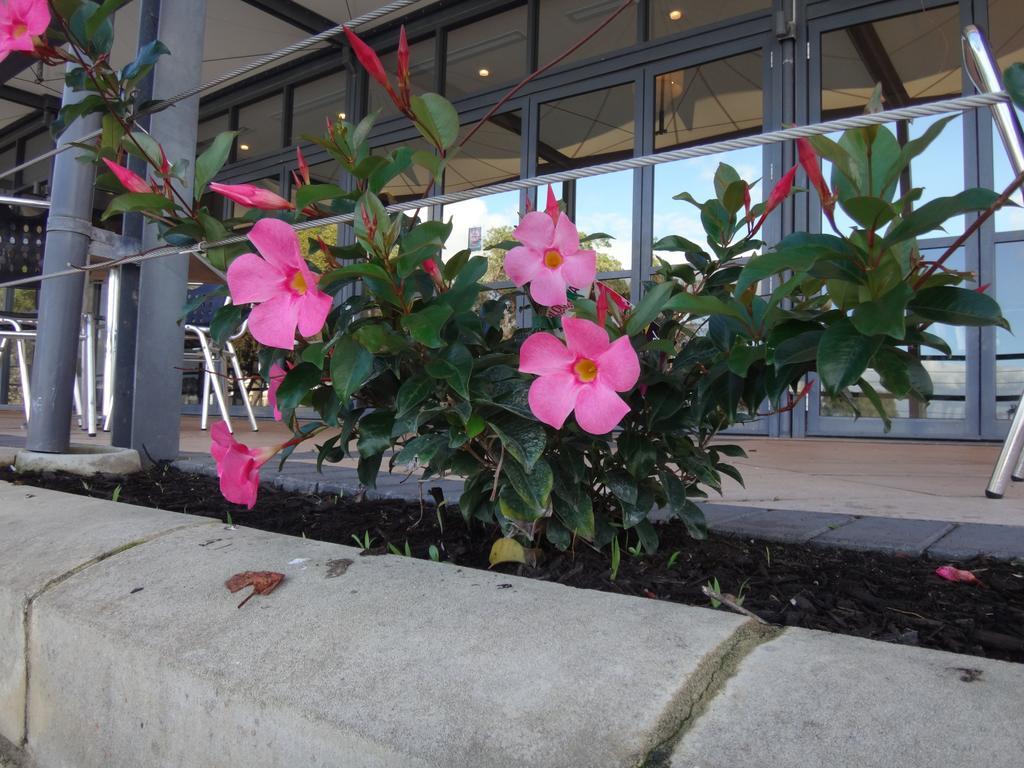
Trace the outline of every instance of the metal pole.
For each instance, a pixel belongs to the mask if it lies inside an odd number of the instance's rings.
[[[144,262],[139,273],[138,304],[144,311],[139,313],[136,338],[134,384],[131,419],[131,444],[145,459],[157,461],[176,459],[179,448],[183,343],[183,328],[178,322],[187,295],[188,254]],[[182,89],[198,87],[200,82],[207,0],[165,0],[159,4],[158,37],[173,51],[173,55],[162,58],[154,69],[153,99],[171,98]],[[192,196],[191,178],[196,144],[199,98],[193,96],[151,117],[150,132],[173,161],[187,159],[189,183],[178,185],[187,200]],[[143,234],[143,249],[161,245],[155,227],[147,226]]]
[[[43,281],[40,293],[38,332],[32,369],[31,410],[26,447],[36,452],[63,453],[69,449],[71,413],[85,278],[84,274],[66,276]],[[53,168],[50,205],[43,265],[43,275],[86,263],[92,228],[94,166],[77,162],[75,153],[64,152],[56,156]],[[58,141],[58,147],[78,140],[100,127],[100,115],[94,114],[74,122]],[[89,94],[65,87],[62,104],[66,105],[79,102]]]
[[[117,340],[111,385],[112,395],[110,427],[112,445],[118,447],[132,447],[133,410],[138,322],[140,268],[139,264],[126,264],[118,268],[119,276],[116,292],[117,314],[108,322],[113,322]],[[140,9],[139,32],[138,39],[140,48],[157,39],[159,22],[160,0],[142,0]],[[146,222],[141,214],[133,213],[124,215],[123,240],[132,240],[141,244]],[[139,98],[144,102],[153,99],[153,70],[138,85]],[[141,175],[148,175],[148,165],[140,158],[129,156],[127,162],[128,168]],[[149,130],[151,117],[143,116],[138,121],[140,126]]]

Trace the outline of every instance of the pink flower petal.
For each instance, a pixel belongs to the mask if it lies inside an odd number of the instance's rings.
[[[545,213],[534,211],[524,216],[512,234],[517,240],[525,245],[542,251],[550,247],[553,239],[554,231],[554,225],[551,218]]]
[[[231,502],[243,505],[250,509],[254,506],[257,498],[259,477],[258,468],[255,461],[247,452],[237,451],[231,451],[219,467],[220,490],[225,499]]]
[[[282,415],[277,405],[277,391],[288,371],[278,363],[275,362],[271,367],[269,373],[267,400],[273,411],[274,419],[280,422]]]
[[[553,239],[553,246],[561,252],[563,256],[574,253],[580,249],[579,237],[577,229],[573,222],[564,214],[559,217],[554,230]]]
[[[284,276],[277,268],[255,254],[249,253],[238,256],[229,266],[227,272],[228,287],[233,303],[242,304],[265,301],[287,290],[283,284]]]
[[[47,0],[30,0],[24,4],[28,9],[24,12],[23,20],[28,28],[29,34],[35,36],[43,35],[49,25],[50,19],[50,13]]]
[[[589,433],[597,435],[606,434],[616,427],[630,410],[629,406],[610,387],[605,385],[598,380],[592,384],[581,388],[576,399],[575,416],[579,427]]]
[[[584,357],[596,361],[609,348],[610,343],[607,331],[602,327],[591,321],[580,318],[564,318],[562,322],[568,348],[575,356]]]
[[[235,443],[235,441],[228,428],[225,422],[220,421],[215,423],[210,429],[211,441],[211,454],[216,461],[220,462],[224,456]]]
[[[521,287],[532,280],[542,268],[543,262],[543,253],[533,248],[525,246],[520,246],[507,251],[504,262],[504,268],[509,277],[517,286]]]
[[[576,402],[576,398],[580,388],[576,378],[572,373],[565,371],[541,376],[532,383],[528,395],[528,402],[532,413],[542,422],[556,429],[561,428]]]
[[[255,340],[264,345],[280,349],[292,350],[295,344],[295,332],[298,321],[299,306],[288,293],[282,293],[254,307],[248,319],[248,329]]]
[[[331,296],[314,288],[295,300],[298,305],[298,328],[300,333],[307,338],[315,335],[323,329],[327,316],[331,309],[333,301]]]
[[[520,372],[541,375],[567,371],[575,360],[575,356],[569,352],[563,343],[554,336],[548,333],[534,333],[525,340],[520,349]]]
[[[276,219],[261,219],[254,226],[247,236],[265,259],[280,268],[298,269],[306,266],[302,257],[298,238],[294,230],[286,222]]]
[[[559,271],[541,267],[530,283],[530,296],[539,304],[550,307],[565,305],[567,301],[566,284]]]
[[[629,390],[636,384],[640,374],[640,366],[638,357],[628,336],[623,336],[613,342],[608,349],[601,353],[595,360],[598,366],[598,375],[601,382],[620,392]]]
[[[561,268],[562,274],[567,283],[585,294],[596,278],[596,251],[583,250],[567,254],[563,253],[564,261]]]

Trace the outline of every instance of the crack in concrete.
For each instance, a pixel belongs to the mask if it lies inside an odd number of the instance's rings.
[[[735,675],[740,663],[756,648],[779,637],[784,632],[783,628],[763,625],[751,620],[741,626],[725,641],[704,657],[670,704],[654,729],[656,742],[637,764],[637,768],[668,768],[675,748],[730,679]]]
[[[24,750],[27,745],[29,734],[30,671],[31,661],[30,628],[32,609],[36,601],[45,594],[88,568],[126,551],[180,531],[210,525],[220,525],[219,521],[212,520],[208,522],[189,523],[135,540],[98,555],[51,579],[26,599],[23,608],[24,654],[24,698],[22,738],[19,747]]]

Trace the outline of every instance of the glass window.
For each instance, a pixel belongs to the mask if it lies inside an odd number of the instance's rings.
[[[238,159],[261,155],[281,148],[282,142],[283,96],[279,93],[273,96],[239,108],[238,113],[238,134],[237,155]]]
[[[1018,0],[989,0],[989,41],[1001,73],[1012,63],[1024,61],[1024,5]],[[1008,158],[997,131],[993,125],[993,155],[995,170],[995,189],[1001,190],[1008,186],[1014,177]],[[1006,206],[995,213],[996,228],[1000,231],[1024,230],[1024,208]],[[1018,203],[1022,202],[1022,196],[1019,191],[1014,198]]]
[[[732,136],[759,132],[763,126],[762,57],[760,50],[659,75],[655,81],[655,149],[665,150],[724,139]],[[655,186],[653,220],[653,233],[655,241],[669,235],[679,235],[700,244],[706,240],[698,209],[687,202],[672,199],[678,193],[687,192],[700,201],[715,198],[714,177],[720,162],[732,166],[744,180],[752,183],[763,177],[762,148],[746,148],[716,155],[655,166]],[[655,256],[675,264],[684,260],[684,254],[673,252],[654,252]],[[755,201],[763,198],[765,186],[772,186],[769,180],[754,187],[751,195]]]
[[[453,99],[499,85],[518,81],[527,75],[527,8],[525,5],[450,31],[447,36],[446,70],[446,96]]]
[[[325,124],[326,118],[346,120],[347,73],[343,71],[331,74],[311,82],[296,86],[293,91],[291,143],[295,144],[303,141],[302,136],[306,135],[321,136],[326,132]]]
[[[444,192],[461,191],[519,178],[523,129],[521,112],[513,111],[494,116],[480,128],[448,165],[445,175]],[[491,260],[492,266],[485,278],[485,282],[500,282],[509,280],[503,269],[504,251],[491,248],[493,244],[511,239],[513,230],[519,221],[520,196],[516,191],[464,201],[444,207],[443,218],[453,220],[453,229],[443,253],[445,259],[466,248],[485,255]],[[472,129],[473,123],[462,127],[464,133]]]
[[[539,23],[539,64],[543,65],[562,54],[569,47],[595,29],[622,4],[618,0],[540,0]],[[638,3],[621,13],[597,35],[564,60],[562,64],[591,58],[628,47],[636,43]]]
[[[435,91],[435,46],[434,37],[410,44],[410,77],[412,92],[418,94]],[[369,77],[368,108],[370,112],[380,109],[380,119],[395,117],[399,112],[383,88]],[[380,57],[384,68],[395,88],[395,74],[397,70],[397,54],[393,51]]]
[[[230,130],[230,122],[229,113],[226,112],[203,121],[199,122],[197,133],[197,155],[207,149],[218,134]]]
[[[1024,282],[1024,242],[996,243],[996,269],[995,296],[1012,328],[1016,331],[1016,336],[1003,329],[996,329],[996,418],[1009,419],[1014,416],[1024,384],[1024,339],[1020,332],[1024,325],[1024,295],[1019,288]]]
[[[536,163],[540,174],[569,168],[590,166],[633,155],[635,140],[634,109],[634,85],[631,83],[543,104],[540,108],[540,125]],[[606,233],[610,238],[593,241],[592,246],[598,253],[598,274],[629,271],[632,261],[632,225],[633,171],[625,171],[572,181],[556,186],[555,192],[582,235]],[[546,190],[539,189],[540,208],[544,205]]]
[[[53,159],[49,159],[35,163],[22,171],[21,189],[43,195],[49,195],[49,181],[51,176]],[[53,150],[55,143],[48,130],[25,139],[24,146],[24,157],[25,161],[31,160],[48,151]]]
[[[772,0],[718,0],[714,2],[684,2],[680,0],[651,0],[649,26],[651,39],[681,33],[726,20],[760,11],[768,12],[773,6]]]
[[[856,25],[827,33],[822,38],[822,119],[827,120],[862,112],[877,83],[881,84],[883,102],[888,109],[961,95],[961,54],[958,8],[952,6]],[[911,187],[924,187],[924,194],[917,207],[932,199],[961,193],[965,186],[962,118],[957,118],[945,128],[939,138],[911,164],[910,175],[901,180],[898,196]],[[920,136],[938,117],[919,119],[890,126],[901,145]],[[963,217],[958,217],[945,224],[945,235],[963,232]],[[842,228],[853,226],[847,218],[838,215]]]
[[[13,144],[0,151],[0,171],[4,172],[15,166],[17,162],[16,148]],[[13,189],[15,181],[15,175],[12,175],[0,178],[0,190],[8,191]]]
[[[759,50],[660,75],[655,80],[655,149],[661,150],[730,137],[739,134],[760,132],[763,122],[763,96],[762,55]]]

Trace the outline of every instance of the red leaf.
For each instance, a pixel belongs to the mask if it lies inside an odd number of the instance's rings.
[[[402,25],[400,32],[400,36],[397,54],[398,67],[397,76],[402,105],[409,108],[411,96],[411,87],[409,67],[410,65],[410,53],[404,25]]]
[[[246,571],[234,575],[225,582],[225,585],[233,594],[249,586],[253,586],[253,592],[242,601],[237,608],[241,608],[255,594],[268,595],[282,582],[285,577],[282,573],[266,571]]]
[[[835,199],[825,181],[821,172],[818,157],[808,139],[800,138],[797,142],[799,161],[810,181],[818,193],[824,210],[829,220],[833,222]]]

